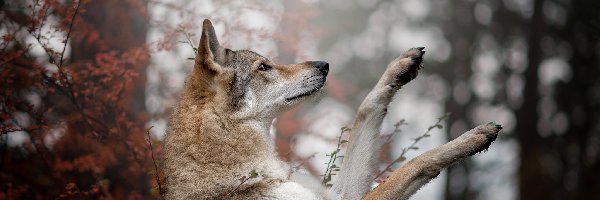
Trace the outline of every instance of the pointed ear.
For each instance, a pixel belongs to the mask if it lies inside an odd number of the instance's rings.
[[[225,48],[221,47],[219,43],[214,29],[210,20],[206,19],[203,22],[203,28],[199,45],[198,46],[196,58],[195,57],[196,66],[205,68],[210,69],[216,72],[220,72],[221,68],[220,64],[223,64],[225,59]]]

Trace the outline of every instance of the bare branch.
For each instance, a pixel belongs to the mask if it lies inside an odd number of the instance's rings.
[[[341,130],[340,135],[338,139],[336,150],[335,150],[326,156],[329,156],[330,158],[327,164],[326,172],[322,175],[323,177],[322,184],[328,187],[333,185],[329,183],[331,180],[332,175],[336,175],[332,172],[336,171],[340,171],[340,166],[335,165],[337,159],[339,158],[343,158],[345,156],[339,156],[338,154],[341,150],[341,145],[348,142],[347,140],[342,140],[342,137],[344,133],[351,130],[351,129],[346,127],[342,127]]]
[[[2,136],[2,135],[14,132],[24,131],[25,132],[30,132],[35,130],[42,129],[46,128],[46,126],[34,126],[27,128],[19,128],[13,127],[9,125],[9,126],[0,127],[0,136]]]
[[[151,127],[147,129],[146,133],[148,137],[148,139],[147,140],[150,148],[152,161],[155,169],[155,177],[158,187],[161,198],[164,199],[164,191],[160,180],[158,166],[156,162],[153,149],[151,136],[150,135],[150,130],[155,126],[151,126]]]
[[[70,37],[72,31],[76,16],[77,16],[80,6],[81,1],[79,0],[77,0],[77,5],[76,5],[74,13],[71,19],[71,20],[67,34],[66,38],[64,41],[63,49],[62,50],[60,56],[59,67],[60,69],[63,65],[63,61],[64,55],[68,41]]]
[[[440,129],[444,127],[441,124],[442,121],[448,118],[449,114],[450,113],[445,113],[443,116],[439,117],[437,122],[433,125],[429,127],[425,133],[413,139],[413,143],[409,146],[405,148],[403,148],[401,154],[392,162],[383,169],[375,178],[376,179],[383,175],[385,172],[392,171],[391,167],[392,168],[394,164],[400,163],[406,160],[405,154],[410,150],[417,150],[416,144],[422,139],[430,136],[429,132],[435,128],[439,128]],[[398,129],[399,125],[396,125],[396,129]]]

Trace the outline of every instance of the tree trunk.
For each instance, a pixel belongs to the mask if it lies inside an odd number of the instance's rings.
[[[540,97],[538,91],[539,80],[538,75],[538,69],[542,59],[543,53],[540,44],[544,31],[545,24],[542,11],[544,0],[535,0],[533,14],[530,24],[530,30],[528,38],[528,63],[527,68],[524,73],[525,83],[523,94],[523,104],[516,112],[517,119],[516,132],[518,136],[520,144],[520,165],[518,173],[519,177],[519,187],[520,199],[550,199],[561,198],[555,195],[553,191],[548,191],[548,188],[553,188],[553,182],[550,176],[544,173],[543,166],[541,160],[548,150],[544,147],[544,142],[538,133],[537,126],[539,117],[537,109]]]

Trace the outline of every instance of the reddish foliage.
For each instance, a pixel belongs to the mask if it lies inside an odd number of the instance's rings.
[[[147,14],[144,1],[131,0],[124,3],[116,0],[102,1],[77,1],[33,0],[8,2],[0,12],[0,30],[7,30],[0,41],[0,86],[0,146],[0,199],[45,199],[52,198],[67,199],[96,198],[139,199],[155,195],[150,188],[156,185],[150,172],[154,171],[145,133],[146,116],[143,105],[144,96],[135,95],[144,92],[145,68],[149,59],[149,51],[143,39],[112,32],[122,26],[131,26],[135,21],[124,19],[115,24],[114,30],[96,21],[97,14],[88,9],[90,5],[109,7],[123,13],[119,16]],[[26,135],[26,140],[19,144],[7,140],[18,133]],[[64,53],[68,46],[74,49],[71,54]]]

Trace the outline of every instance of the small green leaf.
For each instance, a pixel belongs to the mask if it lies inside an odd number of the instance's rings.
[[[343,144],[348,142],[348,140],[341,140],[340,144]]]
[[[438,116],[438,120],[441,120],[439,121],[447,119],[450,115],[452,113],[448,112],[443,115],[439,117]]]
[[[401,162],[407,159],[405,158],[407,157],[401,156],[403,157],[399,157],[397,160],[397,162]]]
[[[258,174],[255,170],[253,170],[249,173],[250,175],[249,179],[250,178],[255,178],[259,175]]]

